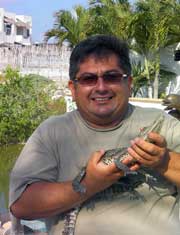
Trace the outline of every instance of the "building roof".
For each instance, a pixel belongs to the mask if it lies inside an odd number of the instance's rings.
[[[4,16],[4,21],[5,23],[9,23],[14,24],[15,23],[14,19],[10,18],[6,16]]]
[[[15,21],[16,26],[21,27],[31,28],[30,27],[30,25],[27,21],[26,23],[20,20],[21,19],[16,19],[16,23]]]

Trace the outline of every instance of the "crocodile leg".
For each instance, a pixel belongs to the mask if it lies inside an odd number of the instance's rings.
[[[134,175],[138,173],[134,171],[131,171],[129,167],[122,163],[120,159],[118,158],[117,157],[114,161],[115,164],[118,169],[123,171],[124,172],[124,176],[129,175]]]

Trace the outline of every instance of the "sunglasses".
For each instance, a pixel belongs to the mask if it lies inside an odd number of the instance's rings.
[[[113,72],[105,72],[104,74],[100,75],[95,74],[91,73],[87,73],[75,79],[74,78],[74,82],[79,84],[83,86],[95,86],[97,83],[99,77],[103,78],[104,83],[108,85],[113,85],[120,84],[122,81],[123,80],[129,76],[127,74],[123,74],[119,72],[115,72],[111,71]]]

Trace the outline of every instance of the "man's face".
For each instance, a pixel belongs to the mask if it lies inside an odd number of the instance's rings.
[[[78,82],[69,81],[69,87],[72,93],[73,100],[76,102],[78,109],[82,116],[92,127],[103,128],[107,128],[112,127],[118,124],[122,119],[127,109],[128,99],[130,94],[130,90],[132,78],[130,77],[123,79],[119,83],[113,84],[106,82],[103,78],[103,74],[112,73],[117,73],[124,74],[124,72],[119,66],[117,57],[114,53],[105,58],[97,58],[92,55],[88,57],[80,64],[79,69],[76,75],[77,80],[88,75],[99,75],[96,84],[92,85],[81,84],[77,81]]]

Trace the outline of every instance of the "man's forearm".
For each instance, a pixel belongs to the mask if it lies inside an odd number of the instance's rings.
[[[58,183],[41,182],[37,182],[27,187],[19,199],[10,207],[11,211],[17,218],[26,219],[34,219],[47,217],[52,216],[65,211],[81,203],[90,197],[90,193],[85,194],[81,195],[73,190],[72,186],[72,182]]]
[[[44,182],[40,182],[34,183],[28,186],[17,201],[13,203],[10,208],[12,213],[18,218],[25,219],[31,219],[42,218],[52,216],[61,213],[70,209],[78,205],[86,200],[98,192],[101,191],[115,183],[118,179],[124,175],[124,173],[118,169],[114,163],[109,165],[104,164],[100,160],[104,153],[104,151],[98,151],[93,153],[90,159],[86,168],[86,172],[85,176],[81,182],[81,184],[85,186],[87,192],[82,195],[82,194],[75,192],[72,186],[72,181],[59,183]]]
[[[180,153],[170,152],[169,153],[165,161],[166,161],[163,165],[163,167],[158,168],[158,171],[166,178],[175,184],[179,187],[180,187]]]

